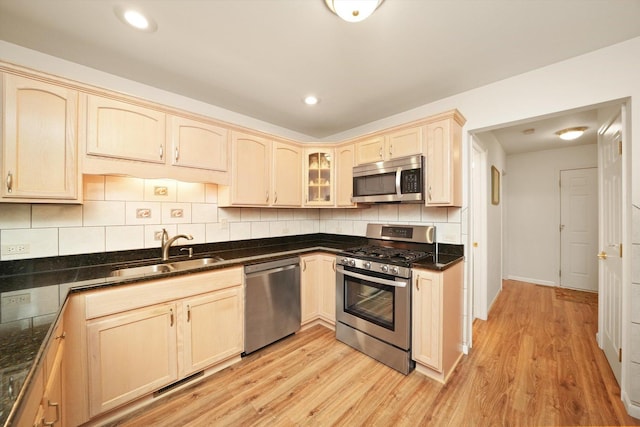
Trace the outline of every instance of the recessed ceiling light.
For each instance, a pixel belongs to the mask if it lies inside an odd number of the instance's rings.
[[[138,10],[131,8],[116,7],[114,10],[115,15],[125,24],[138,30],[146,32],[155,32],[157,29],[157,25],[154,20],[144,14]]]
[[[584,132],[587,128],[588,127],[572,127],[574,128],[569,128],[558,131],[556,133],[561,139],[566,140],[574,140],[580,137]]]
[[[310,105],[316,105],[319,101],[319,100],[316,96],[310,95],[306,97],[305,97],[303,101],[305,104]]]

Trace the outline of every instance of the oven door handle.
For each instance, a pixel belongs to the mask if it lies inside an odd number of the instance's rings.
[[[339,266],[338,269],[341,274],[352,277],[380,284],[385,285],[396,287],[406,287],[407,285],[406,281],[398,281],[386,279],[381,278],[358,273],[345,270],[343,267]]]

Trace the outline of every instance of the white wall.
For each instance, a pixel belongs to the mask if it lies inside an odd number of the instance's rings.
[[[597,167],[597,145],[592,145],[572,147],[507,156],[507,173],[504,192],[506,205],[505,230],[506,251],[505,256],[505,272],[507,278],[546,285],[559,285],[560,253],[560,189],[558,184],[561,170]]]

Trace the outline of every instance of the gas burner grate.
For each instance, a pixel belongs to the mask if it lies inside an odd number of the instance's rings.
[[[398,263],[403,264],[413,262],[427,257],[433,255],[431,253],[420,251],[379,246],[365,246],[352,249],[346,251],[347,254],[358,257],[383,261],[393,263]]]

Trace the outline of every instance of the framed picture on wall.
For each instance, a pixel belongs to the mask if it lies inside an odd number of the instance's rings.
[[[500,173],[496,167],[492,165],[491,170],[491,203],[494,205],[498,205],[500,202]]]

